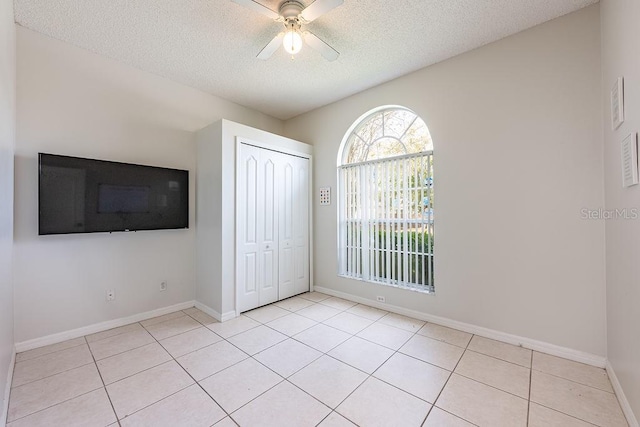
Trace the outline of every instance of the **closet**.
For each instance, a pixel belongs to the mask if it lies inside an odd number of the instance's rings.
[[[313,287],[313,269],[311,245],[311,207],[312,146],[262,130],[223,119],[196,132],[196,232],[196,290],[197,306],[220,321],[232,319],[242,312],[308,291]]]
[[[236,275],[237,309],[241,312],[309,291],[309,159],[253,145],[249,142],[239,141],[236,186]]]

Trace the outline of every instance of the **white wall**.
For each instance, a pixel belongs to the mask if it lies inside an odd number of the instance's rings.
[[[13,318],[12,240],[13,236],[13,160],[15,136],[15,37],[13,7],[13,0],[0,0],[0,406],[0,424],[4,424],[4,416],[7,383],[7,378],[14,349]]]
[[[601,3],[602,41],[602,65],[603,82],[602,105],[604,129],[604,162],[606,209],[640,209],[640,186],[623,189],[621,183],[621,165],[620,144],[623,138],[631,133],[640,131],[640,72],[639,39],[637,28],[640,21],[640,3],[636,0],[606,0]],[[636,416],[640,420],[640,311],[638,307],[640,300],[640,219],[632,220],[606,220],[607,325],[608,357]],[[610,91],[618,76],[625,76],[625,105],[626,121],[615,131],[611,130]]]
[[[314,144],[315,190],[326,185],[336,189],[336,158],[344,133],[359,116],[376,106],[392,104],[410,107],[426,121],[434,141],[436,164],[436,295],[426,295],[337,277],[336,244],[336,202],[329,206],[314,204],[316,285],[374,300],[377,295],[385,296],[387,303],[601,356],[605,356],[604,224],[581,219],[581,209],[603,205],[601,121],[599,5],[595,5],[436,65],[427,68],[285,122],[285,135]]]
[[[281,121],[221,99],[99,56],[18,26],[17,35],[17,104],[15,260],[15,293],[16,341],[19,342],[195,299],[195,176],[196,156],[195,131],[223,117],[274,131],[281,131]],[[44,152],[186,169],[190,170],[190,229],[129,233],[37,236],[37,152]],[[116,301],[109,303],[105,302],[105,289],[116,289]],[[168,280],[168,291],[159,293],[159,283]]]
[[[198,231],[196,238],[196,300],[214,311],[213,315],[220,320],[225,313],[222,308],[222,286],[223,256],[226,251],[232,251],[228,246],[223,248],[222,235],[223,230],[221,197],[223,184],[222,169],[222,129],[223,121],[220,120],[199,131],[196,136],[197,154],[197,175],[196,212]]]
[[[310,145],[289,139],[273,133],[260,130],[227,120],[221,120],[199,131],[197,135],[198,159],[197,167],[198,179],[197,203],[198,221],[197,252],[197,300],[226,319],[235,316],[235,284],[236,280],[235,267],[235,246],[236,190],[235,186],[236,170],[236,141],[237,137],[267,145],[282,152],[312,155],[314,149]]]

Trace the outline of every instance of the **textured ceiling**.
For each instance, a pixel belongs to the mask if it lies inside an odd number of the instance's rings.
[[[255,109],[281,119],[286,119],[335,101],[368,88],[597,2],[599,0],[345,0],[344,4],[306,26],[340,52],[339,60],[329,63],[306,45],[293,61],[281,48],[267,61],[257,60],[255,55],[282,29],[281,24],[226,0],[15,0],[16,22],[23,26],[94,52]],[[276,11],[280,0],[256,0]],[[307,6],[312,0],[302,0]]]

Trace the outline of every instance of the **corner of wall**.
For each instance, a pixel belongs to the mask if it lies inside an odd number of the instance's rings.
[[[0,414],[0,425],[5,424],[8,418],[9,400],[12,381],[16,358],[16,351],[14,346],[13,348],[11,360],[9,364],[6,382],[4,389],[2,404],[2,411]]]
[[[14,161],[16,126],[16,41],[14,16],[12,0],[0,0],[0,394],[0,400],[2,404],[0,424],[4,423],[6,419],[10,389],[15,358],[14,305],[13,248],[14,208]]]
[[[622,387],[611,363],[607,360],[606,366],[606,370],[612,385],[613,389],[618,400],[629,425],[629,427],[640,427],[637,419]]]
[[[604,209],[608,212],[614,212],[619,209],[637,209],[640,186],[624,188],[621,183],[621,142],[628,135],[640,131],[640,58],[637,54],[636,24],[640,18],[640,2],[624,0],[608,0],[600,2],[601,49],[602,67],[601,107],[603,132],[604,190],[605,198]],[[640,270],[637,260],[640,256],[640,219],[617,218],[604,221],[606,250],[605,275],[608,374],[629,422],[633,427],[637,427],[640,414],[640,347],[636,326],[640,321],[640,313],[637,309],[637,303],[640,299],[640,287],[637,280]],[[610,91],[619,76],[624,78],[624,122],[614,130],[611,125]]]

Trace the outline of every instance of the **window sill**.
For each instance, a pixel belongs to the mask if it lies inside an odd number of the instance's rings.
[[[408,286],[400,285],[378,281],[368,280],[357,278],[351,276],[338,274],[338,277],[366,283],[399,289],[418,293],[423,294],[431,295],[435,295],[435,290],[425,289],[420,289]]]

